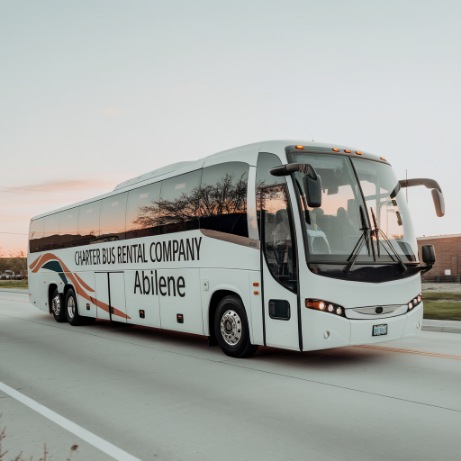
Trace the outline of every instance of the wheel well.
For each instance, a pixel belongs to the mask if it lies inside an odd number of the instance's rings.
[[[75,293],[75,289],[72,285],[68,284],[64,287],[63,293],[64,299],[66,295],[69,290],[69,289],[73,289]]]
[[[53,293],[55,289],[59,289],[57,285],[53,283],[54,284],[50,284],[48,288],[48,303],[49,311],[51,314],[51,298]],[[67,291],[72,288],[75,291],[74,287],[72,285],[68,284],[64,287],[64,289],[62,295],[62,301],[64,301]]]
[[[217,345],[214,329],[214,323],[216,310],[218,305],[223,298],[229,295],[235,296],[241,300],[240,296],[233,291],[225,290],[219,290],[212,294],[209,306],[208,316],[209,338],[210,345]]]

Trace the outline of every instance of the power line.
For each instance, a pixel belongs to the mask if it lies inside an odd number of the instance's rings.
[[[13,193],[22,191],[35,192],[59,192],[57,191],[42,189],[34,189],[17,187],[13,187],[11,188],[0,188],[0,193]]]
[[[4,234],[19,235],[29,235],[26,233],[22,233],[12,232],[8,232],[0,231],[0,234]]]

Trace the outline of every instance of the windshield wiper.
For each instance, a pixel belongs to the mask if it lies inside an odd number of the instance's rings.
[[[386,246],[382,245],[386,251],[388,255],[394,262],[398,262],[403,272],[407,271],[407,268],[400,256],[392,244],[392,243],[383,231],[378,227],[376,217],[372,207],[370,209],[373,221],[374,228],[372,231],[372,235],[376,238],[377,252],[378,257],[380,257],[380,235],[386,243],[391,250],[394,256],[387,250]]]
[[[369,228],[365,217],[365,213],[361,204],[359,208],[362,227],[360,229],[362,232],[359,239],[353,249],[351,253],[347,259],[348,262],[342,271],[346,274],[351,271],[360,252],[365,242],[366,244],[368,255],[370,255],[370,246],[374,255],[374,249],[370,237],[371,232]]]

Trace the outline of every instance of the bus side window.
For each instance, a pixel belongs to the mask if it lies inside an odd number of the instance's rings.
[[[59,245],[61,248],[70,247],[78,245],[78,237],[77,233],[78,225],[78,207],[73,208],[59,213]]]
[[[152,235],[158,235],[155,231],[157,206],[160,196],[160,192],[161,182],[151,184],[131,190],[128,195],[125,226],[127,239],[136,238]]]
[[[124,239],[125,237],[125,218],[127,198],[128,194],[126,193],[108,197],[102,201],[100,217],[100,231],[99,240],[108,241]]]
[[[44,218],[45,222],[44,227],[43,242],[43,246],[42,250],[46,250],[48,251],[57,248],[58,246],[59,223],[57,214],[52,214]]]
[[[215,165],[204,168],[202,178],[202,182],[200,188],[200,204],[199,208],[200,224],[200,228],[213,230],[248,237],[247,200],[248,164],[241,162],[229,162],[224,164]]]
[[[169,233],[185,231],[199,228],[198,214],[199,212],[199,200],[198,194],[201,178],[202,170],[196,170],[185,174],[171,178],[162,181],[159,201],[154,205],[156,214],[155,219],[155,225],[159,227],[162,233]]]
[[[43,240],[44,234],[44,228],[45,218],[41,218],[31,221],[29,235],[29,249],[31,253],[42,251]]]
[[[80,206],[78,216],[78,230],[77,235],[79,245],[85,245],[93,243],[99,236],[99,225],[101,202],[101,200],[99,201]]]

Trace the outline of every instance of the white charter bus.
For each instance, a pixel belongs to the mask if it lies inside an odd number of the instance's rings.
[[[28,257],[30,300],[38,308],[52,314],[57,321],[79,326],[100,319],[204,335],[231,357],[249,356],[261,345],[301,351],[380,342],[417,334],[422,326],[423,311],[420,274],[430,269],[435,261],[434,248],[425,245],[420,256],[403,190],[408,186],[423,185],[431,189],[437,215],[444,215],[443,195],[436,181],[424,178],[397,181],[389,163],[384,159],[351,148],[317,143],[293,141],[267,141],[224,151],[196,161],[173,164],[119,184],[108,194],[35,217],[31,220]]]

